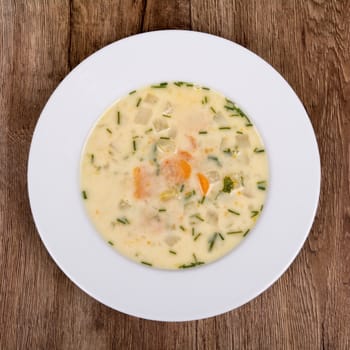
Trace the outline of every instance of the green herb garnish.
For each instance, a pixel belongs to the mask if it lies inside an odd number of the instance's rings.
[[[185,186],[183,183],[180,188],[179,192],[183,192]]]
[[[111,129],[107,128],[106,127],[106,131],[111,134],[112,134],[112,133]]]
[[[216,114],[216,110],[211,106],[210,108],[213,113]]]
[[[87,194],[85,190],[82,191],[82,196],[84,200],[88,199],[88,198]]]
[[[170,140],[170,137],[160,137],[160,139],[169,140]]]
[[[158,209],[158,212],[166,212],[166,209],[165,208],[162,208]]]
[[[229,212],[235,215],[240,215],[240,213],[231,209],[227,209],[228,211]]]
[[[201,233],[199,233],[194,237],[194,241],[196,241],[201,235]]]
[[[172,116],[164,113],[163,112],[162,116],[168,118],[172,118]]]
[[[208,249],[210,252],[213,248],[216,240],[218,236],[218,234],[219,233],[215,232],[212,237],[208,242],[209,243],[209,247]]]
[[[263,149],[255,148],[253,152],[258,153],[262,153],[266,151]]]
[[[151,128],[147,130],[146,129],[145,133],[148,133],[154,130]]]
[[[221,233],[218,233],[218,234],[222,241],[223,240],[225,239]]]
[[[219,167],[222,167],[222,165],[219,159],[218,158],[218,157],[211,155],[210,154],[207,158],[209,159],[207,160],[212,160],[216,162]]]
[[[185,226],[180,225],[179,227],[182,231],[186,231],[187,230],[183,227]]]
[[[108,241],[108,245],[109,243],[112,247],[114,244],[112,241]]]
[[[190,216],[193,217],[203,222],[206,221],[198,214],[194,214]]]
[[[167,82],[163,82],[158,85],[151,85],[152,88],[166,88],[168,84]]]
[[[223,126],[225,127],[219,127],[219,130],[229,130],[232,128],[228,126]]]
[[[127,225],[125,224],[130,224],[129,220],[125,217],[121,218],[117,218],[117,221],[122,224]]]
[[[234,186],[232,179],[228,176],[225,176],[223,180],[223,187],[222,192],[229,193],[231,192]]]
[[[133,140],[133,149],[135,153],[137,149],[136,140]]]
[[[136,107],[140,107],[139,106],[142,100],[142,98],[139,98],[137,102]]]
[[[210,88],[204,86],[200,87],[204,90],[210,90]]]
[[[129,95],[131,95],[137,92],[135,91],[137,90],[132,90],[134,91],[129,92]]]
[[[249,217],[253,218],[256,217],[259,213],[259,211],[251,211],[251,216]]]
[[[261,181],[257,182],[257,188],[260,190],[264,190],[265,192],[266,188],[266,181]]]
[[[144,261],[141,261],[141,263],[148,266],[152,266],[152,264],[148,262]]]
[[[208,132],[206,131],[199,131],[199,134],[208,134]]]
[[[169,253],[175,255],[178,253],[172,250],[169,250]]]
[[[237,231],[230,231],[225,234],[229,235],[243,233],[243,231],[241,230]]]
[[[118,111],[117,114],[117,124],[119,125],[121,121],[120,111]]]
[[[94,161],[94,154],[91,154],[90,157],[90,161],[93,165]]]
[[[250,229],[248,229],[248,231],[247,229],[243,235],[244,238],[250,231]]]

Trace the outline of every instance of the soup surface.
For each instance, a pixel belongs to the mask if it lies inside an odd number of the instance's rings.
[[[82,195],[89,217],[102,237],[120,253],[143,264],[159,268],[178,269],[193,267],[216,260],[230,251],[247,236],[262,212],[268,183],[268,165],[266,153],[261,139],[255,127],[245,113],[233,102],[221,94],[205,87],[183,82],[173,82],[153,85],[132,92],[112,105],[99,119],[89,135],[82,155],[81,168],[81,185]]]

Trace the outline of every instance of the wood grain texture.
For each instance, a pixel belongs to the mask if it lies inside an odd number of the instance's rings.
[[[206,0],[124,1],[62,0],[0,1],[0,201],[0,349],[220,349],[350,349],[350,143],[350,8],[350,1],[290,0],[238,0],[234,1]],[[138,32],[166,28],[192,29],[219,35],[241,44],[267,60],[286,78],[304,103],[316,132],[322,160],[322,187],[319,208],[310,236],[294,263],[276,283],[258,298],[238,309],[220,316],[204,320],[184,323],[166,323],[147,321],[121,314],[98,303],[80,290],[61,272],[48,255],[38,236],[31,217],[26,188],[26,169],[30,140],[40,112],[53,90],[68,72],[94,51],[116,40]]]

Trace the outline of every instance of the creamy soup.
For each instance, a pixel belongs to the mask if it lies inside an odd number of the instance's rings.
[[[234,102],[217,92],[205,87],[183,82],[173,82],[154,85],[131,92],[125,97],[114,103],[99,119],[89,135],[82,155],[81,168],[81,187],[82,195],[89,217],[106,242],[123,255],[148,266],[170,269],[190,268],[211,262],[228,253],[249,234],[262,212],[268,184],[268,164],[265,149],[257,130],[248,117]]]

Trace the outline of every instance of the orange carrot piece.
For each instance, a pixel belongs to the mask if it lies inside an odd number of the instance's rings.
[[[197,144],[195,139],[194,137],[190,135],[186,135],[190,142],[193,149],[196,149],[197,148]]]
[[[144,181],[144,175],[145,175],[140,167],[136,167],[133,169],[134,187],[134,197],[139,199],[144,197],[147,195],[145,186]]]
[[[179,160],[179,165],[181,169],[182,175],[182,176],[184,179],[188,179],[190,177],[192,168],[191,169],[191,165],[186,161],[182,159]]]
[[[209,181],[206,176],[201,173],[198,173],[197,175],[201,188],[203,195],[206,195],[208,191],[209,187],[210,186]]]
[[[188,160],[192,159],[192,155],[188,152],[183,150],[179,150],[178,153],[179,156],[183,159]]]

